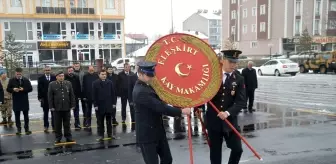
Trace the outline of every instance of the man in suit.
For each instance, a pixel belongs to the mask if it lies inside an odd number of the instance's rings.
[[[149,62],[139,62],[138,64],[139,68],[137,72],[138,72],[138,79],[134,87],[133,94],[132,93],[135,110],[135,114],[136,120],[140,121],[136,124],[136,142],[140,147],[142,152],[143,158],[146,164],[159,164],[159,155],[161,164],[172,164],[172,160],[173,161],[168,143],[162,117],[163,114],[174,117],[179,116],[183,114],[190,115],[191,108],[180,109],[169,106],[159,99],[159,98],[155,91],[149,84],[155,75],[154,68],[157,63]]]
[[[40,76],[38,79],[38,87],[37,85],[38,93],[38,99],[40,102],[43,109],[44,117],[43,115],[44,127],[44,132],[47,133],[48,133],[49,123],[49,112],[48,95],[48,91],[49,83],[56,80],[56,76],[55,76],[51,74],[51,67],[47,66],[44,69],[44,75]],[[51,112],[51,123],[52,129],[54,132],[54,121],[53,112]]]
[[[100,141],[103,141],[104,137],[104,121],[106,118],[106,122],[107,134],[109,138],[112,138],[112,114],[113,110],[116,106],[116,102],[110,100],[115,100],[115,91],[113,86],[113,82],[107,79],[106,80],[107,74],[106,70],[101,70],[99,74],[99,79],[94,82],[92,88],[93,86],[92,93],[93,103],[97,114],[98,124],[98,134],[100,138]]]
[[[254,110],[253,109],[254,97],[255,93],[255,89],[259,88],[258,87],[258,83],[256,71],[253,67],[253,62],[249,60],[247,68],[244,68],[242,72],[242,76],[244,77],[246,88],[246,101],[249,101],[248,102],[248,106],[247,108],[246,106],[244,111],[247,112],[246,108],[251,114]],[[247,106],[247,102],[246,103]]]
[[[138,74],[137,72],[129,76],[128,87],[128,97],[131,113],[132,123],[135,123],[134,116],[134,105],[132,95],[135,84],[138,79]],[[135,71],[137,71],[138,70],[138,66],[136,66]]]
[[[66,138],[66,142],[73,142],[71,133],[70,124],[71,113],[69,112],[72,110],[76,107],[76,97],[74,94],[72,86],[70,82],[64,80],[64,74],[63,72],[59,72],[55,75],[57,80],[50,83],[48,89],[48,99],[49,109],[54,112],[55,126],[55,138],[56,136],[55,144],[57,144],[61,142],[63,136],[62,131],[62,126],[63,124],[64,136]]]
[[[114,73],[114,68],[113,70],[112,66],[107,66],[107,79],[108,79],[113,82],[112,83],[114,88],[115,94],[115,105],[117,102],[117,97],[118,93],[117,91],[118,75]],[[112,114],[111,118],[112,116],[112,124],[117,126],[119,124],[116,119],[116,108],[113,108]]]
[[[95,71],[93,66],[89,66],[88,73],[85,74],[83,78],[83,86],[82,90],[83,94],[83,98],[87,104],[86,105],[87,108],[84,116],[84,123],[83,123],[86,130],[90,131],[91,129],[92,108],[93,102],[92,95],[93,91],[92,86],[93,86],[93,82],[100,78],[98,76],[98,75]]]
[[[129,85],[128,80],[129,82],[129,76],[132,76],[134,73],[130,71],[130,65],[129,63],[125,63],[124,66],[124,70],[119,73],[118,76],[118,82],[117,87],[119,91],[119,95],[121,98],[122,119],[122,121],[123,125],[124,124],[126,119],[126,109],[128,98],[128,93]],[[130,106],[131,117],[134,116],[134,112],[133,107]],[[131,118],[131,121],[134,122],[134,118]]]
[[[74,74],[79,78],[80,86],[81,90],[83,87],[83,78],[85,74],[85,73],[82,69],[80,63],[77,62],[73,64],[73,70],[74,68],[73,74]],[[79,101],[81,102],[81,106],[83,115],[85,115],[87,107],[86,108],[87,103],[82,97]],[[84,127],[85,125],[84,126],[85,121],[85,118],[84,116],[83,125]],[[78,103],[78,113],[79,111],[79,102]]]
[[[22,68],[16,68],[15,71],[15,77],[11,78],[8,83],[7,90],[8,92],[12,94],[12,99],[13,109],[15,116],[15,121],[17,129],[17,135],[21,135],[21,124],[20,117],[21,111],[22,111],[24,118],[24,126],[26,135],[28,135],[32,133],[29,129],[29,99],[28,94],[33,91],[33,89],[30,81],[26,77],[22,76]]]
[[[243,151],[242,147],[241,140],[233,131],[223,120],[226,119],[239,131],[238,127],[238,123],[237,116],[240,111],[245,105],[245,88],[244,81],[243,77],[234,72],[239,55],[243,52],[236,50],[225,50],[220,58],[221,59],[223,74],[222,84],[220,88],[217,93],[211,101],[220,110],[220,114],[208,103],[207,108],[206,116],[207,124],[206,124],[210,141],[210,158],[211,164],[222,164],[222,149],[223,137],[227,145],[227,147],[231,149],[231,153],[229,159],[229,164],[238,164],[240,160]]]
[[[79,115],[79,100],[81,100],[82,96],[82,94],[80,82],[79,75],[78,77],[75,73],[74,75],[74,71],[73,67],[68,67],[67,69],[68,73],[66,75],[65,73],[64,80],[70,81],[69,82],[71,83],[74,93],[76,97],[76,106],[74,110],[73,111],[74,116],[75,120],[75,121],[74,125],[77,130],[81,129]],[[85,108],[83,112],[84,114],[85,112]]]

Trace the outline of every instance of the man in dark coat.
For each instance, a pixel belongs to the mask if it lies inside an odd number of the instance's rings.
[[[244,77],[246,88],[246,101],[249,101],[248,102],[248,107],[244,107],[251,113],[253,112],[253,105],[254,101],[255,89],[259,88],[258,87],[258,84],[256,71],[253,67],[253,62],[249,60],[247,68],[244,68],[242,72],[242,76]],[[247,112],[247,110],[244,111]],[[247,102],[246,103],[247,106]]]
[[[77,62],[73,64],[73,69],[74,69],[73,73],[79,78],[80,86],[81,90],[83,87],[83,78],[85,74],[83,70],[82,71],[80,63]],[[87,102],[82,98],[80,99],[82,111],[83,115],[85,115],[87,107],[86,106]],[[84,126],[85,121],[85,118],[84,116],[83,125],[84,127],[85,125]],[[78,103],[78,113],[79,111],[79,101]]]
[[[105,70],[101,70],[99,74],[99,79],[94,82],[92,86],[92,96],[95,110],[96,110],[98,122],[98,133],[101,142],[104,138],[104,121],[106,118],[106,122],[107,134],[110,139],[112,136],[112,119],[111,117],[113,109],[116,106],[115,101],[111,101],[111,100],[115,100],[115,91],[113,87],[113,82],[107,79],[106,80],[107,73]]]
[[[134,73],[130,71],[130,67],[129,63],[125,63],[124,66],[124,70],[118,74],[118,82],[117,87],[119,91],[118,94],[121,98],[121,102],[122,118],[122,122],[125,123],[126,117],[126,109],[128,98],[128,92],[129,86],[128,79],[129,81],[129,76],[132,76]],[[131,108],[131,105],[130,107],[131,117],[134,116],[134,108]],[[134,118],[131,118],[131,121],[134,122]]]
[[[76,99],[76,106],[73,112],[75,120],[75,121],[74,125],[76,129],[81,129],[79,115],[79,100],[81,100],[82,96],[80,81],[79,77],[78,76],[74,74],[74,70],[73,67],[68,67],[67,69],[68,73],[66,75],[65,73],[64,79],[68,81],[72,84],[72,86]],[[85,111],[82,112],[85,113]]]
[[[128,87],[128,97],[130,108],[131,113],[132,123],[135,123],[134,116],[134,105],[132,95],[135,84],[138,79],[138,74],[137,72],[129,76]],[[137,71],[138,67],[139,66],[136,66],[135,71]]]
[[[29,129],[29,100],[28,93],[33,91],[31,90],[33,90],[31,83],[27,78],[22,76],[22,68],[16,68],[15,71],[15,77],[11,78],[8,83],[7,90],[10,93],[12,93],[12,97],[13,103],[12,101],[13,106],[13,110],[15,115],[15,119],[17,130],[17,135],[21,135],[21,126],[20,115],[21,111],[22,111],[24,118],[24,126],[26,135],[32,134],[31,133]]]
[[[118,79],[118,75],[114,73],[114,68],[113,70],[112,66],[108,66],[107,69],[107,79],[108,79],[113,82],[112,83],[114,88],[115,94],[115,105],[117,102],[117,97],[118,93],[117,88]],[[113,108],[112,115],[112,123],[113,125],[117,125],[119,124],[116,120],[116,108]]]
[[[93,91],[92,90],[93,82],[98,79],[99,79],[98,74],[93,71],[95,71],[93,66],[89,66],[88,73],[85,74],[83,78],[83,89],[82,87],[83,94],[83,98],[86,102],[87,103],[86,106],[87,108],[84,117],[84,125],[87,130],[91,130],[91,126],[92,110],[93,101],[92,96]]]
[[[38,78],[38,87],[37,85],[38,93],[38,99],[40,102],[43,109],[44,117],[43,116],[44,126],[44,132],[46,133],[48,132],[49,124],[49,111],[48,96],[48,91],[49,83],[56,80],[56,76],[52,75],[51,72],[51,67],[48,66],[44,68],[44,75],[43,75]],[[53,112],[50,112],[51,114],[51,123],[53,131],[54,131],[54,121]]]
[[[49,84],[48,93],[48,99],[49,109],[54,112],[55,126],[55,138],[56,136],[55,144],[57,144],[61,142],[62,138],[62,126],[63,124],[64,134],[65,139],[66,137],[66,142],[73,142],[70,127],[70,121],[71,115],[70,111],[74,109],[76,105],[76,98],[74,94],[72,86],[70,82],[64,80],[64,74],[63,72],[59,72],[55,75],[57,80],[52,82]]]
[[[238,164],[240,160],[243,151],[242,147],[241,140],[233,131],[223,120],[226,119],[239,131],[238,127],[238,123],[237,116],[240,111],[245,105],[245,90],[244,81],[243,77],[234,72],[235,67],[237,62],[238,62],[238,58],[242,51],[234,50],[228,50],[222,51],[223,55],[221,57],[223,75],[223,81],[221,86],[217,93],[211,101],[220,110],[219,114],[209,103],[207,106],[206,118],[207,122],[206,124],[210,141],[210,158],[211,164],[222,164],[222,146],[223,138],[226,140],[227,147],[231,149],[231,153],[229,159],[229,164]]]
[[[190,115],[191,108],[180,109],[169,106],[159,99],[159,98],[155,91],[149,84],[155,75],[154,71],[155,63],[149,62],[139,62],[138,65],[139,66],[138,73],[138,79],[134,87],[133,94],[132,93],[135,110],[135,116],[138,121],[135,125],[136,125],[136,142],[140,147],[142,152],[143,158],[146,164],[158,164],[159,160],[158,155],[160,158],[161,164],[172,164],[172,158],[166,135],[165,129],[163,124],[162,115],[172,116],[174,117],[179,116],[183,113],[189,115]]]

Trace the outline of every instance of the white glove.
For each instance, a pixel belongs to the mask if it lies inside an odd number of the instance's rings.
[[[98,110],[98,107],[94,107],[95,110]]]

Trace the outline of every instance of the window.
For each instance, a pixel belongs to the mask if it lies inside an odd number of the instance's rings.
[[[321,0],[316,0],[315,3],[315,15],[319,16],[321,13]]]
[[[217,29],[218,28],[210,28],[210,33],[213,34],[218,32]]]
[[[231,4],[235,4],[236,2],[236,0],[231,0]]]
[[[37,36],[38,40],[62,40],[66,39],[66,26],[65,22],[38,22],[37,25]]]
[[[256,28],[256,24],[252,24],[251,32],[256,32],[257,31]]]
[[[260,32],[265,32],[266,30],[265,31],[266,27],[266,23],[264,22],[260,22]]]
[[[5,35],[6,37],[9,33],[13,33],[15,36],[16,40],[33,40],[32,23],[33,22],[4,22],[4,29]]]
[[[314,35],[320,35],[320,20],[318,19],[316,19],[314,23]]]
[[[266,13],[266,5],[260,5],[260,15],[265,15]]]
[[[11,0],[11,7],[22,7],[21,2],[21,0]]]
[[[329,25],[328,29],[336,29],[336,19],[330,19],[329,21]]]
[[[257,48],[258,44],[258,42],[256,41],[251,41],[250,44],[250,48]]]
[[[90,22],[89,23],[85,22],[78,22],[76,23],[71,23],[71,33],[72,39],[83,40],[93,40],[94,38],[94,23]]]
[[[301,24],[301,20],[300,19],[296,19],[298,20],[295,20],[295,35],[300,35],[301,31],[300,33],[301,30],[301,26],[300,28]]]
[[[318,49],[318,45],[311,45],[311,50],[313,51],[317,51]]]
[[[254,7],[252,9],[252,16],[256,16],[257,14],[257,9],[258,8]]]
[[[246,10],[248,9],[244,9],[243,12],[243,18],[247,18],[248,11]]]
[[[300,16],[301,14],[301,0],[296,0],[296,4],[295,8],[296,12],[296,16]]]
[[[247,33],[247,25],[243,25],[243,33]]]
[[[235,26],[231,26],[231,34],[235,34],[236,29]]]
[[[77,7],[82,8],[87,8],[88,7],[87,4],[87,0],[77,0]]]
[[[58,7],[65,7],[65,0],[58,0]]]
[[[51,7],[51,0],[42,0],[42,7]]]
[[[106,5],[107,3],[106,8],[110,9],[114,9],[115,7],[115,0],[106,0]]]
[[[234,11],[231,11],[231,19],[236,19],[236,10],[232,10]]]
[[[332,0],[331,2],[330,0],[330,11],[336,11],[336,0]]]
[[[103,23],[103,38],[106,39],[110,40],[110,39],[114,40],[115,39],[122,39],[120,38],[121,36],[121,26],[120,28],[121,24],[119,23]]]

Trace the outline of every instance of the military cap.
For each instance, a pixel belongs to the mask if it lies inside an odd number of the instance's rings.
[[[150,77],[154,77],[155,75],[155,68],[156,64],[155,62],[141,61],[142,62],[138,62],[137,64],[139,68],[137,69],[142,72],[148,76]]]
[[[242,55],[242,51],[238,50],[222,50],[221,52],[223,53],[221,54],[224,60],[225,59],[230,60],[232,62],[238,62],[239,56],[241,53]]]
[[[55,74],[57,76],[65,73],[62,71],[60,71]]]

